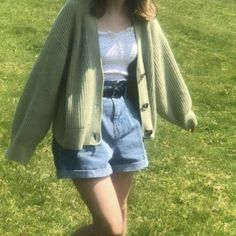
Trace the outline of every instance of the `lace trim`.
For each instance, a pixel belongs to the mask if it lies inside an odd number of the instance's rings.
[[[135,29],[133,28],[135,27],[131,26],[118,32],[107,31],[103,31],[99,30],[98,33],[104,35],[109,35],[107,34],[113,35],[117,35],[127,32],[133,31]]]

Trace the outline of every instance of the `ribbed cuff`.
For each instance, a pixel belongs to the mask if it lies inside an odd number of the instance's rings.
[[[188,130],[194,130],[197,125],[197,120],[195,115],[193,111],[191,109],[191,112],[190,110],[186,116],[185,121],[185,129]]]
[[[17,146],[13,144],[12,145],[11,144],[7,150],[6,149],[5,155],[5,159],[15,161],[23,165],[29,164],[28,163],[33,155],[35,148],[32,149],[32,148],[21,146]]]

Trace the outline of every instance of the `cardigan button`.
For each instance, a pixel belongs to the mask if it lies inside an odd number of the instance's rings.
[[[141,79],[143,79],[146,75],[146,73],[144,73],[140,75]]]
[[[95,140],[98,140],[99,138],[99,134],[95,133],[93,133],[93,136]]]
[[[142,111],[144,111],[148,108],[149,104],[147,103],[146,103],[142,105]]]
[[[153,132],[153,130],[145,130],[145,134],[146,136],[150,136]]]

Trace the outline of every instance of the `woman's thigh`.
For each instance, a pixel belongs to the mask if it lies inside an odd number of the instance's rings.
[[[134,176],[134,171],[130,172],[116,172],[111,174],[111,177],[118,199],[121,210],[126,210],[127,205],[128,197],[132,184]]]
[[[110,176],[106,177],[97,178],[83,179],[72,179],[76,187],[79,192],[81,197],[87,206],[91,213],[95,223],[104,230],[112,232],[117,231],[122,227],[123,222],[122,215],[116,191],[113,184]]]

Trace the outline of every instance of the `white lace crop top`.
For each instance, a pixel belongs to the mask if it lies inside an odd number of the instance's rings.
[[[131,26],[117,33],[109,31],[98,31],[99,37],[100,54],[102,62],[104,75],[104,80],[124,80],[128,74],[128,65],[136,58],[137,54],[137,45],[133,26]]]

